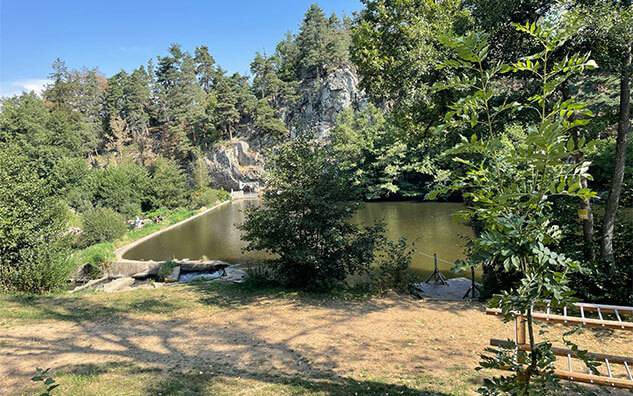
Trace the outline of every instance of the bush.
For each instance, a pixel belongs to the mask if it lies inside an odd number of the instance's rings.
[[[204,206],[209,207],[215,205],[217,201],[223,202],[230,199],[230,194],[222,189],[218,189],[220,190],[209,188],[208,187],[195,190],[191,193],[191,203],[193,208],[199,208]]]
[[[91,279],[96,279],[102,276],[108,265],[112,263],[116,256],[114,252],[115,248],[114,243],[102,243],[100,244],[94,245],[75,253],[72,260],[75,263],[75,267],[83,266],[84,273]]]
[[[54,197],[48,183],[37,176],[34,165],[21,155],[19,147],[0,143],[0,290],[35,293],[43,293],[59,289],[64,285],[74,268],[67,258],[69,249],[69,236],[63,236],[67,226],[67,217],[68,211],[64,204]]]
[[[148,192],[150,180],[146,169],[133,163],[127,163],[125,162],[119,165],[111,165],[102,169],[94,169],[85,182],[86,188],[92,191],[94,208],[99,206],[111,208],[122,214],[128,218],[131,218],[141,213],[143,208],[148,205]]]
[[[248,208],[246,212],[246,220],[239,228],[245,232],[243,239],[248,242],[247,250],[264,250],[279,257],[268,262],[279,280],[289,286],[316,289],[330,289],[353,274],[368,273],[383,229],[382,225],[362,228],[348,221],[361,205],[357,200],[358,190],[354,188],[349,175],[339,169],[328,154],[327,149],[311,145],[306,138],[288,142],[280,147],[280,153],[270,161],[266,183],[268,187],[264,194],[261,206]]]
[[[120,214],[109,208],[100,207],[87,211],[84,215],[84,221],[83,230],[79,239],[79,245],[84,247],[105,242],[110,242],[123,236],[127,230],[126,219]]]
[[[411,275],[408,271],[412,260],[413,248],[413,244],[409,245],[404,237],[395,242],[384,240],[384,245],[378,255],[378,265],[375,271],[375,277],[376,285],[380,291],[390,289],[394,289],[403,291],[408,289],[409,284],[412,282]]]
[[[160,267],[157,273],[157,279],[160,281],[164,281],[166,277],[170,275],[174,268],[178,266],[178,263],[175,262],[171,260],[166,260],[168,261],[163,262]]]

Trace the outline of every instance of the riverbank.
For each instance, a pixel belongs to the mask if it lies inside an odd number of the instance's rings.
[[[325,295],[288,291],[277,287],[210,282],[130,291],[107,295],[95,294],[31,297],[0,295],[0,394],[36,394],[39,389],[30,380],[37,367],[50,368],[56,381],[60,383],[59,394],[80,395],[231,395],[235,394],[256,395],[300,394],[305,395],[430,395],[473,395],[484,378],[498,373],[474,370],[489,339],[512,337],[512,325],[484,314],[485,304],[468,301],[428,301],[395,294],[375,296],[346,292]],[[571,338],[583,347],[621,355],[633,355],[633,347],[628,336],[601,331],[587,331]],[[554,338],[560,334],[559,329],[550,328],[548,336]]]

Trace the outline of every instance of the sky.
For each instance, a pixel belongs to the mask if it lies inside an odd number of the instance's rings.
[[[0,96],[10,96],[26,90],[41,90],[51,69],[52,62],[58,57],[65,61],[70,69],[98,67],[101,73],[110,76],[123,69],[130,71],[158,55],[166,55],[170,43],[179,43],[192,54],[196,46],[206,45],[218,64],[230,72],[248,73],[250,63],[256,51],[273,53],[277,42],[283,39],[286,31],[296,32],[306,10],[314,0],[221,0],[87,1],[62,1],[0,0]],[[363,7],[359,0],[317,0],[328,16],[331,12],[350,15]]]

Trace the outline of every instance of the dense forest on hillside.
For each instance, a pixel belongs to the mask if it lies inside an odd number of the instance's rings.
[[[533,54],[539,47],[518,32],[512,24],[539,20],[569,34],[568,40],[551,54],[556,61],[573,58],[576,53],[589,52],[598,67],[557,82],[554,98],[563,102],[572,97],[587,104],[586,112],[568,134],[577,151],[568,160],[574,162],[592,161],[586,178],[579,180],[580,187],[597,191],[596,198],[560,197],[552,200],[553,220],[563,232],[561,247],[572,258],[589,263],[589,272],[575,280],[578,291],[587,299],[633,303],[633,277],[630,212],[633,194],[633,152],[629,146],[632,13],[629,3],[616,1],[573,1],[563,4],[548,0],[517,1],[463,0],[396,2],[384,0],[364,0],[364,8],[355,16],[327,16],[316,3],[307,10],[296,33],[288,32],[272,54],[256,53],[251,64],[251,75],[229,74],[213,59],[212,50],[202,44],[190,52],[174,43],[162,54],[135,69],[105,76],[95,69],[70,70],[60,58],[52,64],[51,83],[40,96],[33,92],[2,99],[0,118],[0,159],[3,184],[0,190],[0,285],[9,290],[45,291],[56,288],[74,268],[64,263],[71,250],[111,241],[122,233],[117,227],[96,237],[72,240],[64,231],[74,226],[83,227],[95,218],[116,223],[150,212],[207,206],[225,196],[208,172],[208,155],[237,140],[257,141],[263,153],[286,141],[314,133],[322,125],[305,114],[318,107],[316,93],[330,75],[343,69],[354,71],[360,82],[359,99],[336,114],[336,123],[318,136],[341,170],[349,173],[363,200],[418,198],[463,176],[468,168],[445,153],[466,135],[488,136],[488,128],[479,122],[481,97],[468,97],[476,87],[472,69],[457,70],[466,64],[452,38],[480,31],[487,36],[486,59],[477,66],[483,70]],[[524,67],[491,83],[490,104],[496,110],[536,97],[539,88]],[[527,106],[517,106],[490,121],[506,148],[525,146],[529,129],[539,121]],[[514,276],[497,263],[488,269],[488,287],[494,291]],[[16,278],[32,277],[28,284],[16,286]],[[462,199],[458,191],[441,199]],[[578,219],[577,210],[582,209],[586,219]],[[446,82],[442,90],[436,84]]]

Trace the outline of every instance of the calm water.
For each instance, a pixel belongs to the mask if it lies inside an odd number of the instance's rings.
[[[245,244],[240,238],[241,234],[234,225],[244,221],[243,209],[249,205],[256,205],[259,201],[238,201],[219,208],[169,231],[152,238],[127,252],[125,259],[160,260],[179,258],[197,259],[203,256],[232,263],[253,263],[266,256],[261,253],[241,251]],[[472,235],[471,229],[453,221],[453,214],[463,207],[459,203],[411,202],[378,202],[367,204],[354,218],[354,222],[371,224],[382,218],[386,224],[387,236],[394,241],[403,236],[415,243],[415,249],[430,254],[437,253],[438,258],[451,262],[438,261],[438,267],[448,277],[456,277],[449,270],[455,260],[464,258],[464,249],[466,238]],[[433,269],[433,259],[419,254],[413,255],[412,271],[421,276],[427,276]]]

